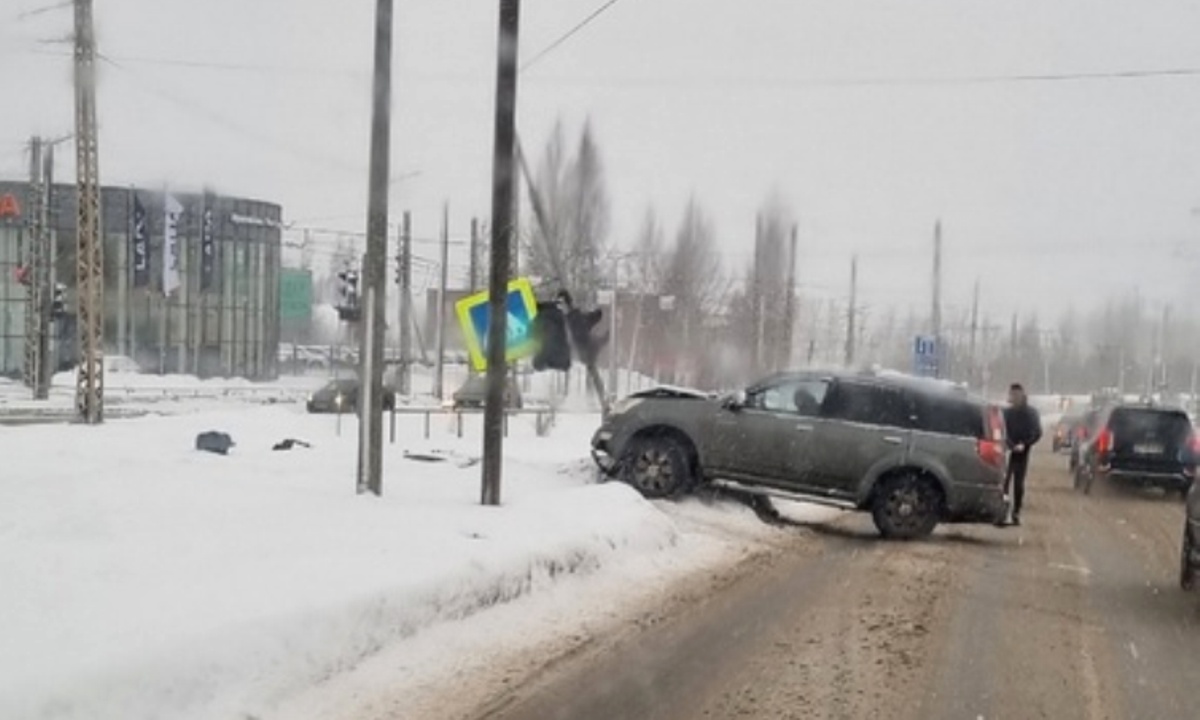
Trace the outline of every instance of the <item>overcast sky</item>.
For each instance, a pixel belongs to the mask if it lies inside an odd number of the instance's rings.
[[[615,243],[629,246],[647,206],[654,205],[672,230],[688,195],[694,193],[711,212],[729,265],[741,269],[749,259],[756,210],[774,188],[788,200],[801,223],[801,282],[819,297],[845,295],[850,253],[859,252],[864,302],[927,308],[932,227],[939,216],[945,224],[947,303],[965,307],[975,278],[982,276],[985,310],[992,315],[1093,304],[1105,289],[1138,287],[1149,298],[1188,304],[1189,282],[1200,262],[1200,75],[1061,81],[976,81],[1001,77],[1200,68],[1200,3],[1188,0],[623,0],[520,77],[519,131],[535,152],[558,117],[573,131],[590,115],[608,171]],[[114,62],[100,69],[101,173],[105,183],[216,189],[281,202],[287,220],[318,227],[362,229],[364,218],[373,1],[350,0],[96,0],[99,49]],[[392,208],[413,210],[419,236],[433,237],[442,200],[451,202],[455,236],[465,234],[470,215],[488,216],[497,3],[480,0],[398,0],[392,175],[420,172],[393,185]],[[58,0],[0,0],[0,176],[23,176],[22,143],[34,132],[55,137],[73,130],[69,58],[64,44],[38,44],[68,36],[70,10],[23,15]],[[521,53],[528,59],[597,7],[603,0],[524,0]],[[68,152],[59,177],[74,173]]]

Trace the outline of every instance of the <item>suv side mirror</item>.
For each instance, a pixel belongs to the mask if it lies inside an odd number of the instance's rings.
[[[722,406],[723,408],[732,412],[737,412],[743,409],[746,404],[746,394],[742,390],[727,396],[723,399]]]

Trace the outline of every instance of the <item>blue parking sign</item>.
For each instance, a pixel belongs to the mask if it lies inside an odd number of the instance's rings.
[[[506,360],[510,361],[529,356],[536,351],[536,343],[532,333],[533,320],[536,315],[536,301],[530,281],[526,278],[519,278],[510,282],[506,303],[507,307],[506,332]],[[487,335],[490,321],[489,294],[485,291],[459,300],[456,304],[456,311],[473,367],[480,372],[486,370],[486,359]]]
[[[917,336],[914,338],[913,357],[914,374],[925,377],[939,377],[940,351],[938,339],[932,336]]]

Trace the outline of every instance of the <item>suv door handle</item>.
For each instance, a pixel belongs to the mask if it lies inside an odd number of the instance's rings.
[[[897,436],[883,436],[882,440],[890,444],[894,444],[898,445],[903,443],[904,440],[903,437]]]

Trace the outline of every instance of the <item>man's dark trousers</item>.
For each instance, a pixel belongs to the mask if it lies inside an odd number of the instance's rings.
[[[1028,453],[1021,453],[1011,452],[1006,482],[1006,488],[1010,488],[1013,496],[1013,508],[1012,513],[1014,517],[1018,517],[1021,511],[1025,487],[1025,480],[1028,468],[1029,458]]]

